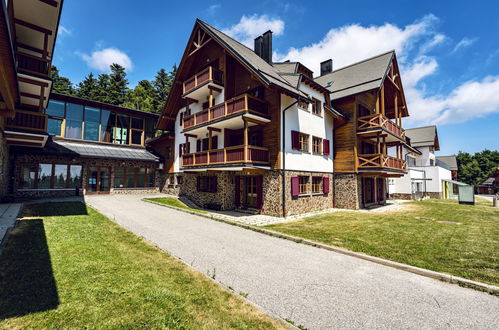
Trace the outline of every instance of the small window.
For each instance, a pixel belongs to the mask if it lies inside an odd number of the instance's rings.
[[[434,159],[430,159],[430,166],[434,166]]]
[[[314,98],[312,104],[312,113],[321,116],[322,114],[322,104],[320,100]]]
[[[217,177],[215,176],[199,176],[198,179],[198,191],[203,192],[216,192],[217,181]]]
[[[309,191],[309,177],[307,176],[299,176],[299,194],[307,194]]]
[[[323,178],[321,177],[313,177],[312,180],[312,193],[322,193],[323,191]]]
[[[299,136],[299,150],[303,152],[309,152],[309,136],[308,134],[300,133]]]
[[[314,154],[322,154],[322,145],[323,139],[318,137],[313,137],[312,144],[312,150]]]
[[[179,185],[183,184],[183,176],[177,176],[177,184]]]
[[[298,103],[298,107],[304,110],[308,111],[309,109],[309,104],[308,102],[304,100],[300,100]]]

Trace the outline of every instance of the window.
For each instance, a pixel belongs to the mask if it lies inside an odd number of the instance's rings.
[[[314,98],[312,104],[312,113],[321,116],[322,114],[322,104],[320,100]]]
[[[156,186],[155,181],[156,177],[155,174],[155,169],[149,168],[147,170],[147,177],[146,186],[149,187],[154,187]]]
[[[299,176],[299,194],[307,194],[309,190],[309,186],[308,188],[309,182],[309,177],[307,176]]]
[[[128,136],[129,120],[129,116],[121,114],[118,114],[117,117],[116,121],[116,125],[114,135],[114,143],[117,144],[128,144]]]
[[[67,182],[68,166],[64,164],[55,164],[54,167],[54,188],[66,188],[67,184]]]
[[[126,187],[129,188],[135,188],[135,179],[138,168],[127,168],[126,171]]]
[[[101,124],[100,141],[102,142],[106,142],[110,143],[114,141],[112,141],[113,132],[113,128],[115,125],[116,117],[115,113],[112,112],[107,110],[102,110],[101,115]]]
[[[430,166],[434,166],[434,159],[430,159]]]
[[[64,118],[65,116],[65,103],[60,101],[50,100],[46,109],[45,108],[45,113],[49,116]]]
[[[303,152],[309,152],[309,135],[307,134],[300,133],[299,136],[299,150]]]
[[[48,117],[47,130],[49,135],[62,136],[62,127],[63,119],[49,118]]]
[[[407,165],[407,166],[412,167],[416,166],[415,165],[416,160],[414,159],[416,158],[408,156],[406,157]]]
[[[80,165],[70,165],[69,168],[69,183],[68,187],[71,188],[81,187],[82,171],[82,166]]]
[[[312,193],[323,193],[323,177],[312,177]]]
[[[34,189],[35,187],[35,181],[36,177],[37,169],[36,165],[25,165],[22,167],[22,171],[20,183],[20,188],[23,189]]]
[[[39,164],[38,173],[38,189],[50,189],[51,187],[52,168],[52,164]]]
[[[197,179],[197,190],[201,192],[208,192],[215,193],[217,189],[217,177],[215,176],[198,176]]]
[[[70,103],[66,103],[66,119],[65,136],[66,138],[81,139],[82,137],[82,133],[83,111],[83,106],[81,105]]]
[[[114,176],[114,180],[113,187],[116,188],[124,188],[125,184],[125,168],[121,167],[116,167],[115,169]]]
[[[183,184],[183,176],[177,176],[177,184],[179,185]]]
[[[84,124],[84,139],[92,141],[99,141],[100,117],[100,109],[89,107],[85,107]]]
[[[150,139],[155,137],[155,130],[156,120],[147,118],[146,120],[145,118],[145,140]]]
[[[142,140],[144,127],[144,121],[142,118],[132,117],[131,120],[131,144],[139,145],[143,144]]]
[[[322,140],[324,139],[317,137],[313,137],[312,144],[312,150],[314,154],[322,154]]]

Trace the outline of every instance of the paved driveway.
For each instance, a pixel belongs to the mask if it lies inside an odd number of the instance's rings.
[[[165,251],[181,259],[202,273],[215,273],[216,280],[235,289],[236,293],[243,292],[248,293],[248,299],[275,314],[311,329],[367,328],[418,329],[436,328],[441,329],[499,328],[499,298],[477,291],[449,284],[344,255],[264,235],[248,230],[144,202],[140,200],[143,196],[132,195],[87,196],[88,203],[118,223],[155,244]]]

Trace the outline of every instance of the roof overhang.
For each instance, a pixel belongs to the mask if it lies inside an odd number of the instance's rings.
[[[45,146],[48,136],[49,135],[42,134],[28,133],[16,131],[12,131],[6,130],[4,133],[7,144],[11,146],[16,146],[31,147],[42,148]]]

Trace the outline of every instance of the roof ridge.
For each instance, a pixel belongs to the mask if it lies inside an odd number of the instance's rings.
[[[358,65],[360,64],[374,59],[388,54],[391,53],[395,53],[395,50],[391,50],[384,53],[373,56],[362,60],[348,65],[332,71],[333,72],[328,73],[324,75],[319,76],[313,79],[321,78],[319,77],[324,77],[331,74],[353,66]]]
[[[428,126],[424,126],[418,127],[404,129],[407,131],[408,130],[419,129],[432,127],[437,128],[437,126],[435,125],[426,125]]]

